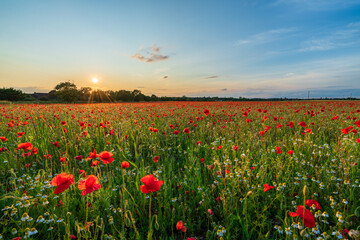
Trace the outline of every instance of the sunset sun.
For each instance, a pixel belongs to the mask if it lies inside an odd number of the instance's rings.
[[[98,83],[98,79],[97,78],[93,78],[92,81],[94,83]]]

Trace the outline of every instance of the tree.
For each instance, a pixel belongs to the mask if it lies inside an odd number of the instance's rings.
[[[75,84],[70,82],[71,81],[65,81],[67,82],[62,82],[56,85],[55,88],[55,94],[62,100],[66,102],[75,102],[78,98],[79,92]]]
[[[79,91],[79,99],[83,101],[88,101],[90,97],[92,89],[91,87],[81,87]]]
[[[26,95],[20,90],[19,90],[12,88],[0,88],[0,100],[17,101],[25,99]]]

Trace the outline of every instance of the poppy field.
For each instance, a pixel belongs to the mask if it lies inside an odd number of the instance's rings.
[[[0,104],[0,220],[0,239],[280,239],[359,239],[360,223],[360,101],[291,101],[287,102],[191,102],[88,104]]]

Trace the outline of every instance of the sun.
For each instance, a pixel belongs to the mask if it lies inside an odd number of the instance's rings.
[[[93,78],[92,81],[94,83],[98,83],[98,79],[97,78]]]

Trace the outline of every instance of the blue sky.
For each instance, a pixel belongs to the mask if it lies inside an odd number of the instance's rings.
[[[1,0],[0,5],[0,86],[20,88],[27,92],[47,92],[61,81],[72,80],[78,87],[87,86],[104,89],[140,89],[143,93],[170,96],[293,97],[306,98],[309,90],[312,97],[338,97],[347,96],[360,97],[360,1],[330,0],[220,1],[52,1],[24,1]],[[100,79],[96,85],[90,81],[93,77]]]

